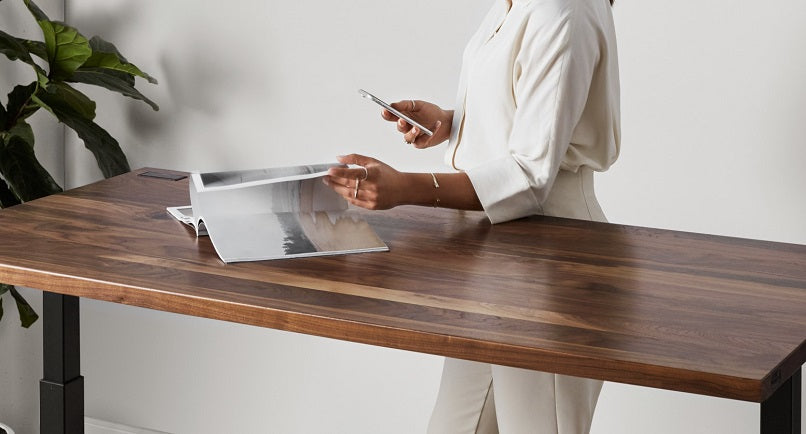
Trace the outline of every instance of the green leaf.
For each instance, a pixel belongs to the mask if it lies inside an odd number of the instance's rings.
[[[39,105],[52,113],[63,123],[74,130],[85,143],[85,147],[91,151],[95,157],[98,165],[106,178],[122,174],[130,171],[127,160],[118,143],[111,135],[91,120],[85,118],[68,105],[64,104],[61,99],[53,98],[49,92],[40,92],[32,97]]]
[[[30,305],[22,296],[16,289],[13,285],[10,289],[12,297],[15,299],[17,306],[22,327],[29,328],[39,317]]]
[[[36,81],[25,86],[21,85],[17,85],[8,96],[8,101],[5,127],[2,129],[9,129],[17,122],[26,118],[35,112],[38,108],[31,100],[38,87]]]
[[[50,21],[49,17],[31,0],[23,0],[29,10],[37,21]]]
[[[23,201],[29,201],[55,193],[63,191],[43,166],[41,166],[35,155],[32,144],[28,143],[22,138],[18,136],[12,136],[0,150],[0,172],[14,194]]]
[[[70,74],[89,58],[92,52],[87,39],[74,28],[63,23],[51,20],[32,0],[23,0],[27,7],[36,20],[43,32],[48,62],[50,66],[51,77],[63,77]]]
[[[9,136],[18,136],[28,143],[33,145],[35,141],[34,134],[32,127],[26,122],[24,120],[20,120],[12,127],[8,130]]]
[[[4,54],[11,60],[20,60],[32,66],[37,73],[46,74],[44,70],[34,61],[30,54],[38,55],[43,54],[42,58],[46,58],[46,53],[44,50],[44,43],[16,38],[4,32],[0,31],[0,53]]]
[[[144,101],[152,107],[155,111],[159,110],[158,105],[139,92],[136,88],[125,80],[120,78],[120,74],[115,74],[115,71],[99,68],[86,68],[82,67],[73,73],[68,81],[100,86],[119,93],[125,96]]]
[[[36,41],[17,38],[17,41],[21,44],[27,49],[29,53],[38,57],[47,61],[48,57],[47,50],[45,43],[40,41]]]
[[[0,30],[0,52],[13,61],[16,60],[21,60],[33,66],[34,62],[30,55],[29,50],[16,38]]]
[[[14,194],[9,188],[4,180],[0,179],[0,208],[8,208],[19,204],[22,202]],[[1,288],[0,292],[2,292]]]
[[[66,83],[60,82],[52,82],[46,87],[46,92],[50,95],[51,101],[60,100],[60,105],[66,105],[72,108],[78,114],[83,117],[91,120],[95,118],[95,114],[96,104],[88,97],[79,91],[75,89]]]
[[[55,78],[62,78],[68,76],[79,67],[91,56],[92,52],[88,40],[75,29],[63,23],[51,21],[38,21],[45,37],[45,42],[50,68],[50,77]]]
[[[133,64],[127,61],[113,44],[97,36],[95,36],[90,39],[89,43],[92,50],[92,54],[82,66],[82,68],[101,68],[114,70],[141,77],[153,84],[157,84],[157,80],[141,70]]]

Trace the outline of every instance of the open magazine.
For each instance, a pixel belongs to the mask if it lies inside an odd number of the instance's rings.
[[[387,247],[362,216],[348,209],[347,201],[321,182],[330,167],[339,165],[335,163],[251,170],[204,173],[194,173],[189,178],[191,206],[168,207],[168,212],[178,220],[195,228],[198,236],[209,235],[218,254],[224,263],[378,251],[388,251]]]

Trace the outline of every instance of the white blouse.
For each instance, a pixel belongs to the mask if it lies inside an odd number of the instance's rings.
[[[445,159],[453,168],[467,173],[489,219],[494,223],[542,213],[541,205],[546,201],[559,170],[576,171],[583,165],[597,171],[605,171],[617,158],[620,145],[620,128],[619,83],[615,31],[609,0],[511,0],[495,0],[495,3],[465,50],[450,142]]]

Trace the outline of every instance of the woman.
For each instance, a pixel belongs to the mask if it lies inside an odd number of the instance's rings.
[[[452,112],[425,101],[402,101],[392,105],[435,133],[430,137],[385,110],[381,113],[386,120],[395,122],[405,141],[421,149],[449,140],[445,161],[456,171],[451,173],[402,173],[379,161],[360,155],[339,156],[340,162],[364,167],[332,169],[324,181],[353,204],[370,209],[386,209],[406,204],[484,211],[493,224],[535,214],[601,221],[606,220],[593,193],[593,171],[605,171],[617,159],[620,143],[618,70],[614,27],[609,0],[497,0],[465,50],[456,107]],[[598,381],[447,358],[436,405],[428,429],[432,433],[588,433],[602,383]]]

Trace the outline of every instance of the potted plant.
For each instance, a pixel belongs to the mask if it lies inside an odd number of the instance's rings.
[[[32,68],[32,79],[30,83],[16,86],[9,92],[6,106],[0,105],[0,207],[5,208],[62,191],[59,185],[37,159],[34,152],[34,131],[25,120],[38,110],[43,109],[55,116],[57,120],[75,131],[86,147],[94,156],[104,176],[108,178],[130,171],[127,160],[116,140],[94,121],[96,104],[72,85],[76,83],[98,86],[147,103],[156,111],[159,107],[135,88],[135,76],[156,84],[156,80],[125,59],[114,45],[97,36],[87,39],[76,29],[64,23],[52,20],[31,0],[22,0],[42,30],[44,42],[14,37],[0,30],[0,52],[10,60],[23,62]],[[7,292],[15,300],[23,327],[28,327],[36,321],[38,316],[27,302],[12,285],[0,284],[0,320],[3,315],[3,297]]]

